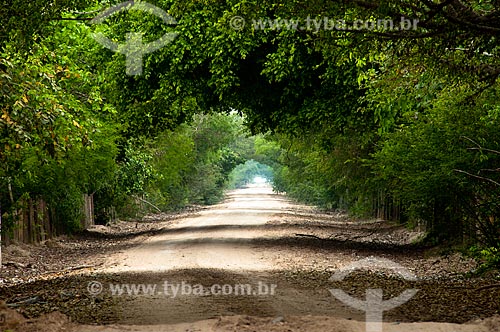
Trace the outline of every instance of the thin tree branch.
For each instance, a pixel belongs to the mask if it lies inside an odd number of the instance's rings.
[[[480,176],[473,174],[470,173],[462,170],[454,169],[453,171],[465,174],[478,179],[493,183],[494,184],[498,186],[500,186],[500,183],[488,178]]]
[[[500,155],[500,151],[490,149],[479,147],[477,148],[467,148],[467,150],[477,150],[482,151],[489,152]]]
[[[482,169],[478,172],[486,171],[491,172],[500,172],[500,168],[495,168],[497,169]]]
[[[135,198],[151,206],[157,210],[157,211],[161,213],[162,212],[158,207],[151,203],[135,195],[134,194],[134,198]]]

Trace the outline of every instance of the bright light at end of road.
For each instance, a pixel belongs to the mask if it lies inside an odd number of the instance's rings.
[[[256,176],[255,178],[254,176],[253,183],[259,184],[266,183],[267,181],[267,179],[260,176]]]

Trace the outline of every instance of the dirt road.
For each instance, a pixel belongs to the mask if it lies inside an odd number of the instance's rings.
[[[91,255],[90,265],[102,260],[102,266],[73,274],[0,289],[0,294],[27,316],[58,310],[82,325],[67,322],[59,317],[45,316],[39,322],[45,331],[70,330],[74,332],[163,331],[365,331],[365,313],[335,298],[329,290],[340,289],[354,297],[365,301],[367,289],[383,289],[385,300],[398,296],[407,289],[418,289],[417,294],[407,302],[384,313],[383,331],[500,332],[500,319],[494,316],[500,314],[500,288],[482,288],[496,281],[488,278],[467,278],[463,275],[475,267],[475,263],[458,255],[442,256],[412,245],[423,234],[409,231],[399,226],[373,220],[355,221],[341,214],[323,214],[310,207],[293,204],[282,195],[276,195],[268,187],[253,187],[231,192],[223,203],[201,211],[195,215],[168,221],[160,221],[147,224],[150,231],[132,239],[136,245],[116,245],[98,255]],[[97,233],[100,243],[108,244],[122,237]],[[416,280],[408,280],[390,268],[392,263],[413,276]],[[20,331],[36,331],[36,321],[24,324]],[[346,272],[344,280],[330,280],[340,271]],[[37,297],[37,302],[25,304],[23,299]],[[146,224],[132,224],[129,228],[142,227]],[[90,237],[84,245],[93,245]]]
[[[311,227],[318,226],[317,219],[325,218],[329,227],[345,227],[345,220],[317,214],[310,207],[294,205],[280,195],[274,195],[269,187],[254,187],[231,192],[224,203],[201,212],[198,216],[182,219],[158,235],[149,238],[139,246],[111,257],[104,272],[128,275],[121,278],[121,282],[158,285],[154,295],[142,296],[126,296],[118,302],[122,310],[119,321],[120,325],[92,328],[88,326],[75,331],[120,331],[126,328],[135,331],[217,331],[261,330],[265,331],[365,331],[365,314],[333,298],[324,284],[325,279],[336,270],[361,259],[364,251],[377,254],[377,248],[353,249],[337,248],[335,256],[330,256],[327,248],[296,248],[293,241],[297,234],[307,233],[308,227],[287,227],[295,220],[314,215]],[[441,323],[400,323],[413,320],[395,313],[384,327],[384,331],[489,331],[496,323],[489,321],[480,325],[475,324],[461,325]],[[240,296],[230,293],[239,284],[252,286],[253,294]],[[366,237],[371,244],[370,236],[398,236],[392,228],[389,233],[380,228],[378,234],[357,234],[358,238]],[[309,266],[309,260],[321,260],[312,273],[294,274],[298,270]],[[203,285],[203,295],[193,294],[195,285]],[[221,288],[211,289],[215,285],[228,288],[228,295],[221,294]],[[259,285],[265,286],[267,293],[255,295],[259,290]],[[413,234],[400,239],[411,243]],[[165,287],[165,282],[172,287],[180,287],[174,297],[174,288]],[[327,251],[327,257],[321,257],[317,250]],[[319,270],[324,274],[318,277],[315,273]],[[271,287],[275,287],[274,293],[270,294]],[[367,221],[368,229],[374,229]],[[183,286],[186,293],[180,295]],[[288,248],[287,239],[292,241]],[[298,251],[305,249],[307,254]],[[413,306],[419,307],[422,303]]]
[[[273,269],[273,263],[251,245],[251,241],[265,236],[260,228],[268,222],[273,215],[281,213],[293,213],[293,206],[282,196],[274,195],[269,187],[253,187],[246,189],[230,192],[226,201],[207,210],[201,211],[196,217],[186,218],[181,220],[160,235],[150,238],[142,245],[113,258],[117,263],[110,262],[113,267],[107,271],[166,271],[176,269],[188,269],[199,268],[226,269],[234,271],[254,270],[259,271]]]

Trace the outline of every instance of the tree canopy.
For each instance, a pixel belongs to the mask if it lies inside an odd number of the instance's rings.
[[[95,25],[89,21],[116,2],[100,1],[8,1],[1,10],[0,86],[2,90],[0,122],[1,204],[7,212],[22,195],[39,195],[54,202],[66,219],[76,220],[78,216],[62,212],[76,209],[80,193],[95,194],[100,208],[125,205],[130,200],[142,200],[157,208],[166,209],[192,203],[211,203],[219,198],[233,168],[249,159],[273,167],[275,190],[327,208],[346,209],[352,213],[425,225],[437,241],[456,237],[481,242],[487,247],[500,247],[499,156],[499,56],[500,4],[497,0],[335,1],[193,1],[159,0],[150,2],[178,22],[170,26],[151,13],[134,10],[122,11]],[[126,75],[125,56],[102,47],[91,36],[98,31],[117,43],[124,43],[129,33],[141,33],[149,43],[174,30],[177,35],[168,45],[143,56],[143,75]],[[241,120],[252,134],[263,134],[249,140]],[[359,22],[372,22],[359,28]]]

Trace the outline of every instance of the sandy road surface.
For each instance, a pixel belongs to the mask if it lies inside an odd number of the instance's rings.
[[[275,195],[270,188],[260,186],[229,192],[225,202],[202,212],[196,216],[182,219],[158,235],[149,238],[142,244],[132,249],[111,257],[103,273],[126,273],[128,283],[145,283],[157,285],[157,292],[152,296],[143,296],[127,298],[121,305],[122,309],[120,322],[128,324],[162,324],[192,322],[209,320],[201,324],[211,324],[210,319],[222,316],[242,314],[263,317],[267,316],[278,317],[285,315],[298,315],[310,312],[310,308],[323,308],[315,313],[326,314],[335,310],[337,316],[362,319],[362,315],[335,303],[327,303],[329,296],[326,292],[318,298],[308,298],[308,291],[285,287],[269,294],[278,287],[276,279],[267,273],[278,268],[273,247],[256,243],[256,241],[276,240],[272,231],[266,230],[266,224],[276,215],[295,215],[312,209],[305,206],[298,206],[291,203],[282,195]],[[212,294],[211,286],[236,287],[238,285],[251,285],[252,289],[257,295],[245,296]],[[206,296],[194,296],[183,294],[174,297],[174,289],[165,289],[165,283],[176,286],[185,284],[189,293],[189,287],[202,284],[210,294]],[[220,293],[221,289],[217,288],[214,291]]]
[[[273,268],[272,263],[250,245],[248,241],[263,236],[262,231],[258,230],[258,226],[265,225],[272,215],[279,213],[293,213],[293,206],[282,196],[274,195],[271,189],[267,187],[254,187],[245,189],[229,192],[227,200],[223,203],[201,212],[195,217],[182,219],[163,234],[150,238],[142,245],[113,258],[107,271],[111,272],[120,271],[162,271],[176,269],[204,268],[229,269],[234,271],[251,270],[267,270]]]
[[[80,248],[90,243],[94,248],[91,255],[79,263],[95,266],[86,271],[64,274],[57,278],[43,278],[33,283],[24,283],[0,289],[0,298],[11,304],[35,297],[37,303],[22,305],[15,310],[0,307],[0,314],[23,321],[18,312],[36,318],[38,313],[56,312],[33,321],[24,321],[16,331],[76,332],[117,331],[306,331],[365,332],[364,312],[356,310],[336,299],[328,291],[332,288],[339,288],[360,299],[366,299],[365,289],[382,288],[386,298],[392,298],[411,288],[420,290],[409,302],[384,314],[383,331],[462,332],[500,332],[500,309],[500,288],[489,288],[481,292],[482,287],[498,281],[494,279],[464,279],[459,276],[474,267],[474,263],[460,256],[429,255],[426,250],[410,245],[420,235],[389,223],[370,221],[354,221],[340,214],[323,214],[309,207],[292,204],[282,195],[274,195],[270,188],[254,187],[228,193],[227,201],[190,216],[139,224],[139,229],[146,227],[151,231],[123,238],[119,234],[97,233],[79,243]],[[390,260],[405,267],[420,278],[416,281],[405,281],[379,271],[353,273],[340,283],[329,280],[333,273],[360,260],[373,257]],[[214,285],[230,287],[249,284],[251,293],[235,294],[232,288],[227,294],[221,294],[221,287],[212,291]],[[147,285],[154,287],[130,292],[123,288],[120,296],[112,291],[116,286]],[[102,286],[96,293],[90,293],[88,285]],[[127,230],[137,229],[137,223],[124,223]],[[64,252],[69,260],[76,253],[66,248]]]
[[[231,192],[225,202],[202,212],[198,216],[181,219],[157,235],[150,237],[138,246],[111,256],[102,272],[119,276],[121,282],[154,284],[160,287],[166,282],[173,284],[203,285],[206,289],[214,284],[236,284],[277,283],[276,294],[264,296],[224,296],[210,294],[199,296],[188,294],[173,296],[159,287],[154,294],[119,297],[119,305],[121,309],[119,324],[103,326],[79,326],[74,328],[73,332],[94,331],[296,331],[365,331],[364,314],[333,299],[325,288],[313,286],[302,288],[277,277],[270,271],[278,270],[291,263],[297,256],[297,264],[304,264],[298,258],[301,254],[292,246],[289,251],[286,245],[278,247],[269,244],[275,243],[276,231],[266,226],[273,218],[307,213],[308,208],[294,206],[282,196],[273,194],[270,188],[255,187]],[[383,331],[421,331],[466,332],[499,331],[498,319],[491,318],[486,321],[464,324],[432,323],[402,323],[395,321],[384,323]],[[342,258],[356,256],[352,251],[338,256]]]

